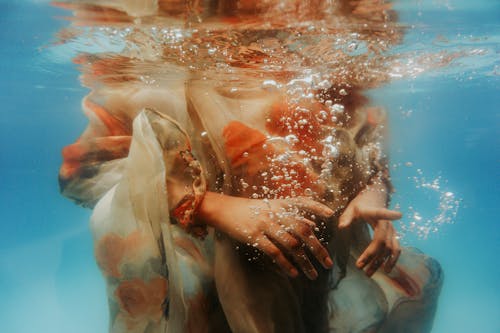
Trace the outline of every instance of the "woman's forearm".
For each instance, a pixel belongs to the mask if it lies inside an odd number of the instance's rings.
[[[219,229],[220,225],[220,222],[223,217],[222,215],[227,214],[228,207],[224,207],[224,202],[225,203],[232,198],[225,194],[207,191],[197,211],[196,216],[197,221],[203,224]]]
[[[368,200],[380,207],[387,207],[389,202],[390,195],[392,188],[388,187],[388,183],[383,174],[379,172],[375,176],[371,178],[369,182],[365,188],[362,192],[366,196]]]

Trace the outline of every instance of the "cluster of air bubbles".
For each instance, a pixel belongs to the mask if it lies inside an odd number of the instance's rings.
[[[443,186],[444,181],[441,176],[430,179],[426,178],[421,169],[416,169],[415,175],[408,177],[411,182],[418,193],[411,199],[414,200],[408,207],[401,207],[399,203],[395,205],[396,210],[403,208],[405,215],[402,221],[399,221],[399,232],[401,237],[411,234],[415,235],[421,239],[426,239],[432,234],[439,232],[444,225],[451,224],[455,221],[462,201],[455,193],[450,191]],[[415,198],[424,195],[425,201],[429,201],[433,203],[434,208],[417,208],[421,203]],[[393,165],[393,167],[399,167],[403,165],[409,169],[414,165],[411,161],[406,163]]]
[[[335,123],[339,115],[345,112],[345,106],[330,99],[327,99],[318,92],[329,90],[337,82],[338,78],[330,74],[309,70],[304,72],[303,75],[289,81],[285,86],[286,90],[286,94],[290,97],[289,102],[292,104],[298,104],[305,103],[306,106],[310,101],[314,100],[322,103],[325,109],[315,112],[317,120],[321,123],[328,120]],[[349,93],[346,89],[342,88],[337,93],[343,97],[348,95]],[[304,112],[312,112],[309,110],[303,109]]]
[[[276,91],[282,88],[282,85],[274,80],[264,80],[261,85],[262,89],[270,91]]]
[[[287,205],[277,210],[272,208],[269,199],[263,199],[264,206],[260,205],[250,206],[251,213],[254,220],[260,219],[276,221],[282,228],[277,232],[284,234],[293,232],[292,227],[289,223],[292,221],[301,219],[301,212],[297,206],[292,201]],[[257,261],[263,256],[259,248],[261,238],[266,237],[264,234],[258,235],[253,234],[248,230],[239,230],[246,235],[246,242],[243,243],[246,245],[245,252],[246,257],[249,262]],[[311,220],[316,221],[316,216],[308,216]],[[325,227],[324,221],[318,225]],[[319,231],[319,227],[315,227],[314,230]],[[240,250],[240,246],[236,246],[236,250]]]
[[[500,76],[500,65],[494,65],[494,67],[491,73],[494,76]]]
[[[190,31],[185,29],[176,28],[160,27],[153,26],[150,29],[151,36],[157,40],[161,42],[166,44],[177,43],[181,41],[190,36]]]
[[[415,78],[426,70],[425,63],[427,61],[432,61],[425,58],[417,58],[417,56],[413,56],[406,59],[402,59],[394,61],[389,72],[389,76],[393,78],[402,78],[404,77]]]
[[[415,112],[411,109],[406,109],[401,106],[399,108],[399,112],[402,118],[407,119],[411,117],[413,114]]]
[[[122,39],[126,38],[130,36],[133,30],[131,27],[120,28],[104,26],[100,26],[95,28],[96,29],[89,28],[88,32],[92,32],[96,35],[101,35],[101,37],[118,38],[122,38]]]

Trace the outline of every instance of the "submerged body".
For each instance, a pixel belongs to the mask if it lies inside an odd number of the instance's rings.
[[[84,100],[83,107],[90,119],[90,125],[76,143],[65,148],[60,177],[64,195],[94,209],[92,221],[97,261],[107,280],[112,332],[425,332],[430,330],[442,278],[438,263],[415,250],[406,249],[390,273],[380,270],[366,275],[356,262],[372,241],[366,223],[358,220],[346,228],[339,228],[339,218],[349,204],[374,182],[390,187],[383,148],[384,114],[378,108],[369,107],[360,90],[366,87],[354,81],[352,73],[331,79],[322,87],[309,87],[288,72],[255,75],[247,71],[237,71],[226,77],[211,69],[196,71],[171,63],[161,64],[157,73],[148,75],[150,83],[134,79],[113,80],[105,76],[97,83],[89,73],[133,71],[134,63],[127,57],[116,59],[82,57],[78,61],[87,65],[83,79],[93,90]],[[245,241],[207,223],[199,211],[208,193],[248,199],[248,207],[257,220],[272,200],[294,200],[305,197],[320,202],[333,212],[324,216],[307,216],[319,227],[313,236],[322,242],[335,262],[333,268],[316,265],[297,277],[291,277],[277,268],[276,264],[259,250],[266,239],[249,238]],[[248,64],[264,63],[256,49],[244,49],[251,53]],[[293,204],[283,214],[296,214],[297,205]],[[232,212],[221,207],[219,215],[231,216]],[[231,66],[247,68],[238,61]],[[272,215],[279,220],[288,217]]]

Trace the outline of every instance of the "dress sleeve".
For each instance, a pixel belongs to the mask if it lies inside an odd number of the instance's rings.
[[[166,166],[165,175],[171,222],[179,225],[188,232],[201,237],[206,233],[204,227],[195,224],[194,214],[205,192],[206,184],[201,166],[192,153],[190,142],[186,129],[189,125],[186,113],[183,90],[176,85],[159,91],[131,83],[124,87],[116,87],[110,86],[95,90],[83,100],[83,109],[89,120],[88,126],[77,141],[63,149],[63,163],[60,170],[59,177],[61,193],[85,207],[92,207],[114,186],[119,183],[123,176],[133,135],[132,123],[142,110],[149,115],[151,126],[155,127],[155,132],[163,150],[163,158]]]
[[[203,240],[192,235],[196,229],[196,235],[205,235],[204,227],[194,225],[193,213],[204,194],[204,177],[198,164],[191,154],[187,135],[176,121],[154,110],[144,108],[134,120],[131,142],[128,155],[123,162],[123,172],[117,183],[100,198],[94,208],[91,220],[91,227],[94,238],[97,262],[106,280],[110,313],[110,333],[181,332],[186,331],[187,318],[197,311],[203,312],[204,307],[196,306],[198,297],[205,292],[203,288],[211,276],[208,252],[205,245],[208,237]]]
[[[177,224],[188,232],[199,237],[204,237],[206,234],[206,225],[197,223],[195,218],[195,214],[206,192],[206,179],[200,163],[195,158],[192,153],[190,142],[187,134],[177,122],[172,119],[153,110],[146,109],[151,126],[157,136],[158,141],[163,151],[163,158],[165,165],[166,188],[168,193],[168,204],[171,223]]]

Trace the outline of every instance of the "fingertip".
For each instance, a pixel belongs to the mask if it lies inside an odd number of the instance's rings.
[[[289,244],[285,244],[287,245],[292,249],[296,249],[300,248],[302,244],[299,240],[294,237],[290,236],[291,237],[288,237],[286,241]]]
[[[330,257],[326,257],[324,260],[325,268],[330,269],[328,268],[332,268],[334,264],[331,258]]]
[[[318,278],[318,274],[317,271],[313,269],[313,270],[310,271],[306,274],[309,279],[312,280],[316,280]]]
[[[313,222],[309,220],[304,218],[302,221],[306,223],[308,225],[313,228],[316,227],[316,224]]]
[[[316,210],[320,211],[322,216],[327,217],[331,217],[334,213],[334,211],[329,207],[321,202],[313,201],[314,205],[316,205]]]
[[[388,210],[387,212],[388,218],[390,215],[390,219],[393,220],[401,219],[403,216],[403,215],[400,211]]]
[[[348,225],[349,227],[350,222],[348,218],[342,216],[339,220],[338,227],[339,229],[343,229],[347,227]]]
[[[333,210],[326,206],[322,205],[315,210],[317,214],[321,215],[324,218],[329,218],[333,216],[334,212]]]
[[[330,217],[334,215],[334,211],[331,209],[327,207],[326,208],[325,206],[324,211],[326,217]]]

